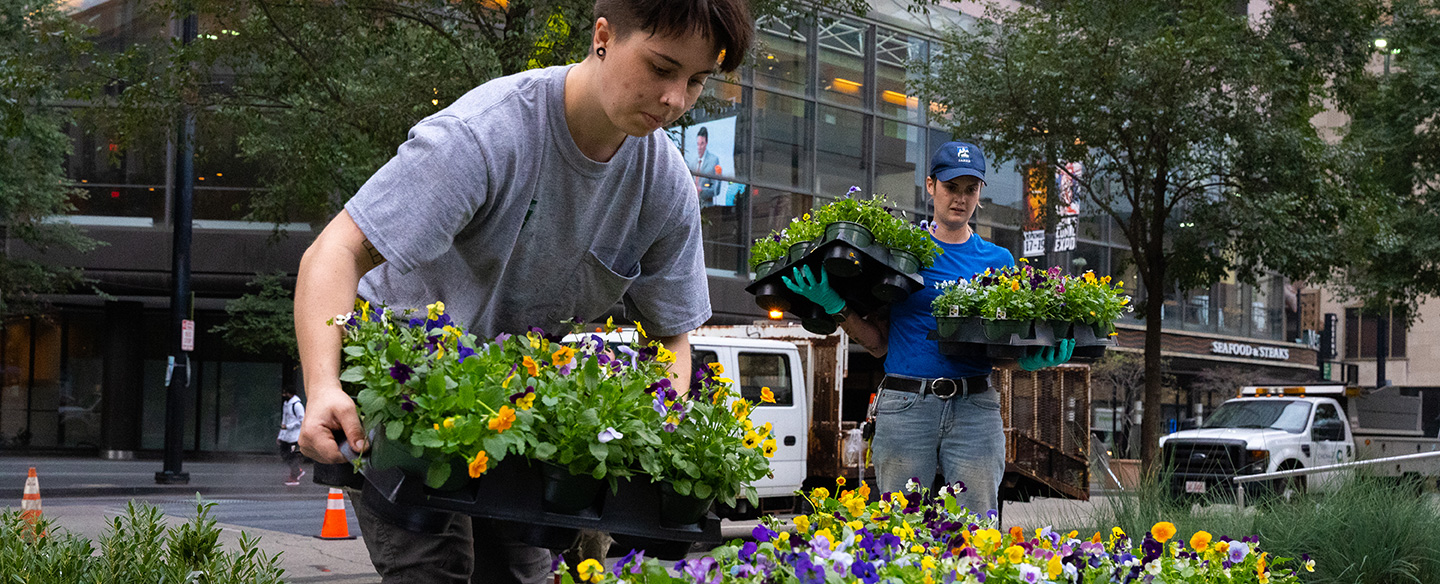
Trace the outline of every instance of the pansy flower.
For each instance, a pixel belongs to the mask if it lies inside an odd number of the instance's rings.
[[[600,443],[607,443],[616,439],[623,438],[624,434],[611,427],[607,427],[606,429],[598,434],[597,438]]]
[[[414,372],[413,368],[397,359],[395,365],[390,368],[390,376],[401,384],[408,382],[411,378]]]
[[[531,377],[537,377],[539,374],[539,364],[529,356],[524,356],[522,360],[522,365]]]
[[[515,410],[508,406],[501,406],[497,413],[489,420],[488,425],[489,429],[496,431],[497,433],[501,433],[510,428],[516,419]]]
[[[471,478],[477,478],[484,474],[488,469],[489,458],[487,453],[483,450],[478,452],[468,465],[468,473]]]

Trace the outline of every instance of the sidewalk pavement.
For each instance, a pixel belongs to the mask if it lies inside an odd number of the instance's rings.
[[[313,483],[308,473],[298,486],[284,486],[287,470],[277,457],[238,456],[230,460],[185,462],[181,469],[190,474],[188,485],[159,485],[154,482],[154,473],[163,469],[162,460],[105,460],[96,458],[0,456],[0,506],[18,507],[28,468],[37,468],[44,516],[69,532],[96,541],[107,532],[108,521],[124,513],[127,501],[143,501],[163,508],[168,524],[181,524],[193,516],[195,495],[220,503],[212,511],[222,532],[221,542],[225,551],[237,551],[241,532],[260,538],[260,548],[270,554],[280,553],[286,583],[378,584],[380,580],[371,563],[363,540],[321,540],[314,537],[323,523],[328,487]],[[351,502],[346,498],[346,511],[351,535],[360,536]],[[298,517],[277,518],[265,509],[297,510]],[[291,526],[288,530],[255,527],[256,522],[280,528]],[[232,521],[245,521],[251,525],[241,525]]]

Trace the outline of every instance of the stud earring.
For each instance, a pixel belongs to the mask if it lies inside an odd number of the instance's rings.
[[[599,58],[603,60],[606,55],[606,50],[604,46],[596,48],[596,54]]]

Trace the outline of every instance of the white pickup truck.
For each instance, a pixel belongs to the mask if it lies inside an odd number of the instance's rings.
[[[1426,401],[1440,400],[1440,395],[1405,395],[1405,389],[1390,387],[1372,391],[1340,385],[1315,385],[1307,386],[1252,386],[1241,389],[1240,397],[1223,402],[1200,427],[1163,436],[1160,441],[1170,478],[1170,493],[1180,496],[1234,497],[1236,490],[1235,476],[1328,465],[1344,462],[1440,450],[1435,430],[1427,430]],[[1287,495],[1311,489],[1324,492],[1338,486],[1338,472],[1321,472],[1305,476],[1246,484],[1246,498],[1268,493]],[[1370,472],[1383,476],[1411,477],[1440,475],[1440,461],[1432,459],[1374,466]]]

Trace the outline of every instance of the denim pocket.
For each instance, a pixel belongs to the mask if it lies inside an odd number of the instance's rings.
[[[905,392],[889,389],[882,389],[880,393],[877,397],[876,406],[876,414],[893,414],[903,412],[914,406],[919,400],[919,395],[915,393]]]
[[[983,410],[992,411],[999,411],[1001,407],[997,390],[993,388],[991,390],[981,394],[977,394],[969,396],[969,401],[976,407]]]

